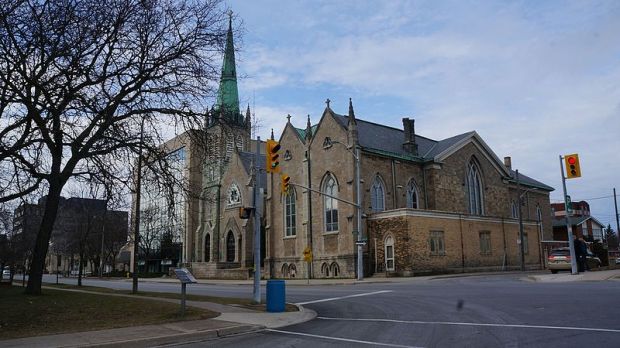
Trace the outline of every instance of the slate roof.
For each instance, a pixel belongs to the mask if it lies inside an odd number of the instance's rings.
[[[256,154],[251,152],[244,152],[240,151],[239,154],[242,164],[247,173],[251,173],[251,167],[254,160]],[[260,187],[265,188],[267,187],[267,178],[266,171],[259,171],[260,175]],[[262,154],[258,156],[259,158],[258,168],[266,168],[266,156]]]
[[[474,135],[474,131],[464,133],[448,138],[437,141],[415,134],[415,141],[418,146],[418,156],[415,156],[405,151],[403,147],[404,134],[403,130],[367,121],[356,118],[359,140],[360,144],[364,151],[377,153],[393,157],[414,161],[431,162],[435,157],[461,141]],[[519,172],[521,184],[538,188],[549,191],[553,191],[553,188]],[[341,115],[335,113],[330,109],[336,120],[345,130],[348,129],[349,116]],[[298,135],[305,140],[305,129],[300,129],[296,128]],[[512,180],[516,181],[516,172],[511,170],[510,173]],[[317,124],[312,127],[313,134],[316,134]]]
[[[395,156],[412,159],[417,158],[410,153],[404,151],[402,144],[404,139],[403,130],[366,121],[356,118],[358,132],[360,144],[364,150],[376,150],[383,153],[397,155]],[[418,145],[418,153],[423,154],[429,151],[437,142],[437,141],[416,135],[415,140]],[[337,121],[347,130],[349,116],[334,114]],[[421,156],[416,157],[421,160]]]
[[[532,178],[525,175],[520,172],[519,175],[520,182],[524,185],[536,187],[545,190],[552,191],[555,189],[551,187]],[[510,170],[510,173],[512,180],[510,180],[516,183],[516,173],[514,170]]]

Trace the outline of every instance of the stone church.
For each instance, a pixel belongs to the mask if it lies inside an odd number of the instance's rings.
[[[346,116],[332,111],[329,100],[320,120],[315,126],[308,120],[305,129],[294,127],[289,119],[279,141],[283,155],[282,172],[290,176],[292,186],[287,193],[282,192],[276,177],[269,180],[267,236],[267,259],[271,276],[278,278],[300,277],[305,278],[356,277],[357,210],[352,204],[360,194],[362,215],[363,267],[365,275],[380,274],[408,276],[433,273],[515,269],[521,267],[521,244],[523,244],[523,262],[525,268],[540,268],[543,263],[540,242],[551,230],[551,213],[549,195],[553,188],[512,170],[509,156],[502,162],[475,131],[440,140],[433,140],[416,134],[414,120],[403,117],[403,130],[357,119],[351,100]],[[355,176],[357,158],[360,170],[360,191],[356,193]],[[310,263],[303,259],[303,250],[311,248],[313,257]],[[519,209],[522,215],[523,242],[519,232]],[[352,150],[358,148],[359,157]]]
[[[243,115],[239,103],[232,29],[230,22],[217,100],[205,123],[206,155],[186,133],[163,145],[172,152],[184,149],[184,172],[191,190],[197,192],[182,202],[184,207],[175,220],[181,221],[182,254],[177,264],[190,267],[195,275],[203,278],[246,279],[252,276],[254,220],[239,218],[239,207],[251,207],[254,186],[266,190],[261,231],[262,274],[267,278],[356,278],[358,239],[363,242],[362,257],[364,277],[375,274],[407,276],[433,273],[540,268],[544,263],[539,241],[549,238],[552,230],[549,194],[553,188],[512,170],[509,156],[502,162],[474,130],[438,141],[416,134],[414,119],[403,118],[403,130],[356,118],[351,99],[347,114],[337,114],[331,107],[328,99],[319,123],[312,125],[308,116],[305,127],[294,127],[289,116],[281,136],[273,137],[281,144],[280,169],[291,178],[289,191],[282,193],[279,174],[265,174],[264,142],[257,145],[263,155],[255,156],[257,144],[251,137],[251,114],[249,106]],[[359,166],[359,193],[355,186],[356,170]],[[361,203],[361,217],[354,205],[359,196]],[[308,263],[303,256],[308,249],[313,259]],[[522,236],[518,215],[522,216]]]

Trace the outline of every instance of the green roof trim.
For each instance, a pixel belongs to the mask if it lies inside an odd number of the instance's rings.
[[[238,90],[236,74],[235,57],[233,37],[232,26],[232,16],[229,20],[229,25],[222,69],[219,87],[215,109],[223,114],[223,117],[233,121],[238,121],[240,113]]]
[[[299,137],[304,141],[305,141],[306,135],[306,131],[307,130],[294,127],[293,127],[296,131]],[[316,129],[318,128],[318,124],[316,124],[311,127],[311,132],[314,134],[316,134]]]
[[[364,147],[361,150],[368,153],[372,153],[392,158],[397,159],[415,162],[427,162],[424,158],[417,156],[412,156],[400,154],[383,150]]]

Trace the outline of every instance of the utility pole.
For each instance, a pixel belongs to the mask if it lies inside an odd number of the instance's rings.
[[[560,161],[563,190],[565,206],[565,218],[567,229],[568,238],[571,260],[571,274],[574,275],[578,274],[577,266],[576,261],[576,255],[574,247],[574,242],[572,230],[572,226],[571,226],[568,213],[570,208],[568,203],[567,196],[566,183],[566,179],[564,173],[564,167],[562,161],[564,156],[560,155],[559,157]]]
[[[525,266],[524,245],[524,239],[523,222],[522,215],[521,198],[522,200],[521,193],[521,189],[519,172],[520,171],[516,170],[517,187],[518,203],[517,201],[518,207],[519,228],[520,248],[520,259],[521,271],[525,271]]]
[[[253,202],[254,210],[254,270],[253,293],[253,299],[254,303],[261,304],[261,291],[260,287],[261,271],[260,262],[261,258],[260,251],[261,240],[260,231],[260,219],[259,206],[262,206],[259,195],[260,171],[259,165],[260,149],[261,141],[259,135],[256,139],[256,149],[253,174],[254,174]]]
[[[618,212],[618,207],[616,197],[616,190],[617,189],[613,188],[614,197],[615,213],[616,220],[617,226],[616,232],[619,237],[620,237],[620,224]]]

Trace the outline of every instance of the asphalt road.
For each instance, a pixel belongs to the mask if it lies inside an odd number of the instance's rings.
[[[537,347],[620,347],[620,281],[549,283],[535,283],[521,280],[518,275],[493,275],[419,281],[415,279],[409,282],[354,285],[308,286],[287,286],[287,302],[301,303],[319,314],[316,320],[288,327],[210,341],[181,343],[177,346],[190,347],[345,347]],[[251,297],[251,286],[193,285],[190,293],[237,297]],[[178,291],[179,286],[175,284],[141,283],[139,288],[146,291]],[[88,280],[84,284],[120,288],[131,288],[131,282]]]

